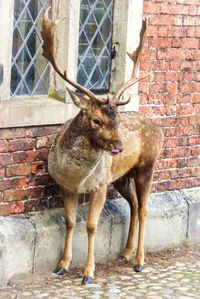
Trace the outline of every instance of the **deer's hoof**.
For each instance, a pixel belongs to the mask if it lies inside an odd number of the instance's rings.
[[[124,255],[123,257],[122,255],[118,257],[118,261],[127,262],[128,262],[128,260]]]
[[[139,264],[134,266],[134,271],[137,272],[141,272],[143,270],[144,266]]]
[[[59,267],[53,271],[54,274],[59,275],[65,275],[67,272],[67,270],[61,267]]]
[[[89,276],[84,276],[82,280],[82,285],[92,284],[93,282],[93,277]]]

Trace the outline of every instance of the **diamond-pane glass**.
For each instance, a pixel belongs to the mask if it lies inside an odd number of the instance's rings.
[[[111,50],[112,28],[113,0],[81,0],[80,13],[80,23],[79,46],[78,72],[77,76],[77,80],[80,84],[94,92],[105,92],[109,90],[109,86],[111,67]]]
[[[49,82],[49,63],[41,56],[42,48],[42,41],[40,33],[40,19],[47,7],[51,6],[51,0],[14,0],[14,24],[13,35],[12,58],[11,80],[11,84],[10,88],[12,96],[22,96],[43,95],[48,94]]]

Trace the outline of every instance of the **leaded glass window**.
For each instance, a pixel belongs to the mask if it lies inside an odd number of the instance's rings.
[[[12,58],[11,80],[11,84],[10,88],[12,96],[22,96],[43,95],[48,94],[49,80],[49,64],[41,55],[42,40],[40,34],[40,20],[46,8],[51,5],[51,0],[14,0],[14,22],[13,35]]]
[[[105,92],[109,90],[109,86],[111,67],[111,59],[112,25],[113,4],[113,0],[81,0],[80,15],[79,49],[78,68],[77,80],[80,84],[94,92]]]

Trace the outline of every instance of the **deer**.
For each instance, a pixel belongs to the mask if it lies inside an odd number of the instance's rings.
[[[72,260],[72,240],[76,218],[76,213],[79,195],[88,193],[89,199],[89,205],[86,226],[88,241],[87,258],[83,273],[82,284],[84,285],[93,283],[95,267],[94,252],[94,243],[99,217],[105,203],[108,185],[112,183],[121,196],[128,201],[130,208],[130,223],[127,241],[124,251],[120,254],[120,259],[129,260],[132,256],[134,250],[136,233],[136,227],[139,221],[138,240],[137,249],[133,268],[135,272],[142,272],[144,265],[144,241],[145,227],[148,211],[147,203],[151,188],[155,166],[163,144],[163,134],[161,128],[145,116],[137,112],[118,112],[118,106],[127,104],[131,99],[125,100],[123,96],[124,91],[137,82],[146,78],[149,74],[137,78],[138,67],[147,27],[146,19],[142,20],[139,45],[133,53],[127,53],[134,64],[131,78],[121,86],[115,94],[106,98],[95,95],[92,91],[69,79],[67,72],[59,68],[55,56],[55,40],[56,28],[62,19],[53,21],[49,17],[50,6],[44,14],[41,20],[41,34],[43,41],[43,55],[52,65],[56,73],[79,92],[66,88],[73,102],[79,109],[78,114],[72,119],[62,125],[49,152],[48,161],[48,170],[50,175],[60,187],[63,198],[66,223],[66,235],[63,256],[54,272],[57,276],[66,274]]]

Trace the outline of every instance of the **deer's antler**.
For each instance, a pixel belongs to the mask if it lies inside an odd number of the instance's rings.
[[[127,104],[130,100],[131,99],[129,96],[129,99],[125,101],[120,101],[120,98],[126,89],[138,82],[148,77],[150,75],[148,74],[147,74],[139,78],[137,78],[137,71],[138,69],[140,56],[142,48],[144,42],[144,38],[146,33],[147,26],[146,22],[147,23],[146,19],[143,19],[142,22],[142,27],[140,33],[140,41],[138,46],[136,50],[132,53],[127,53],[131,60],[133,61],[134,65],[134,66],[131,78],[126,82],[122,85],[113,98],[113,103],[118,106]]]
[[[106,104],[107,100],[100,99],[96,97],[93,93],[79,84],[70,80],[67,76],[66,70],[62,71],[57,64],[55,58],[55,38],[56,28],[57,26],[65,17],[55,21],[50,20],[48,16],[49,11],[51,8],[50,6],[45,12],[45,13],[41,20],[41,28],[42,26],[41,35],[44,43],[43,44],[43,51],[42,55],[48,60],[50,61],[54,69],[59,75],[59,76],[71,85],[86,95],[92,100],[96,101],[100,104]]]

